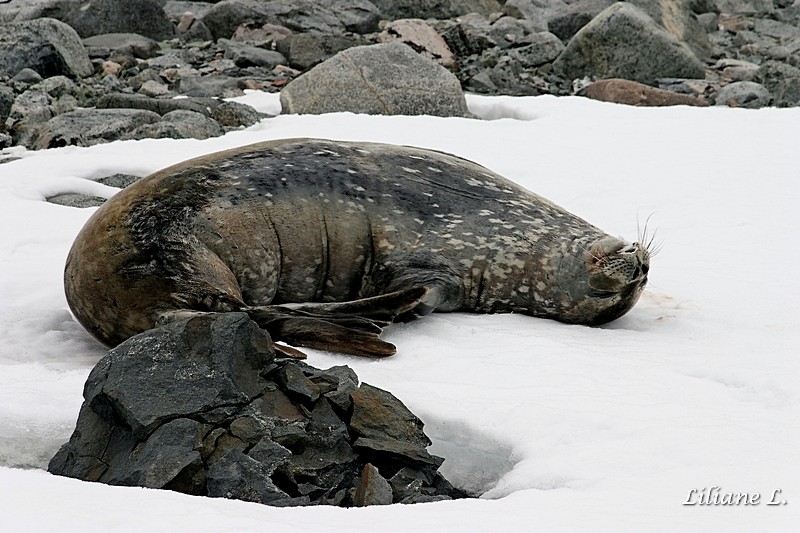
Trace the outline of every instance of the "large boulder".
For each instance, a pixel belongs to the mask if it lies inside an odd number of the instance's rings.
[[[631,4],[619,2],[606,9],[580,30],[570,41],[564,51],[554,63],[555,72],[567,79],[589,78],[623,78],[651,85],[657,78],[704,78],[706,68],[690,49],[672,34],[657,24],[644,12]]]
[[[54,19],[42,18],[36,20],[8,23],[0,26],[0,76],[13,76],[25,68],[31,68],[44,77],[63,75],[75,78],[90,76],[94,70],[80,37],[71,27]]]
[[[232,37],[237,28],[244,23],[264,24],[268,23],[282,25],[294,31],[330,34],[348,31],[359,33],[368,33],[377,30],[380,15],[377,8],[367,0],[274,0],[267,2],[256,0],[223,0],[208,10],[202,18],[203,23],[208,27],[215,39]]]
[[[359,382],[354,371],[344,366],[321,370],[291,359],[277,359],[269,336],[243,313],[201,315],[180,320],[131,338],[109,352],[91,372],[84,389],[84,399],[74,433],[49,464],[48,470],[54,474],[110,484],[174,490],[190,494],[230,498],[275,505],[331,504],[344,506],[432,501],[464,496],[437,472],[443,460],[428,453],[422,422],[389,392]]]
[[[283,113],[317,114],[337,112],[396,115],[469,116],[465,98],[458,79],[445,68],[413,51],[410,47],[400,43],[388,43],[351,48],[318,65],[289,83],[280,94]]]
[[[171,39],[175,34],[175,27],[169,19],[163,9],[163,3],[156,0],[127,0],[123,2],[118,0],[91,0],[82,4],[79,9],[72,11],[64,21],[70,25],[83,37],[111,33],[136,33],[157,40]]]

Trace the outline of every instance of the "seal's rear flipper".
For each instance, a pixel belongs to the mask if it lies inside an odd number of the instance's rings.
[[[292,345],[348,354],[371,357],[383,357],[392,355],[397,351],[395,346],[378,338],[382,328],[372,321],[359,318],[331,318],[325,319],[317,317],[296,315],[291,310],[281,316],[280,311],[275,309],[280,306],[268,306],[262,309],[251,308],[247,311],[251,318],[269,333],[274,341],[282,341]]]

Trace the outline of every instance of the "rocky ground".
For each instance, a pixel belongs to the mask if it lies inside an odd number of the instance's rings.
[[[786,107],[800,105],[800,0],[556,0],[320,0],[226,0],[215,2],[148,0],[0,0],[0,147],[19,145],[34,149],[153,137],[206,138],[255,123],[262,117],[249,107],[220,100],[248,89],[281,92],[285,112],[316,113],[343,110],[371,113],[467,115],[462,92],[517,95],[578,95],[636,105],[724,105],[756,108],[766,106]],[[399,42],[407,44],[418,58],[395,46],[373,46]],[[361,82],[366,90],[352,89]]]

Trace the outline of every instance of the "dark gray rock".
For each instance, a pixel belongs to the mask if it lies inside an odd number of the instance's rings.
[[[223,102],[215,98],[207,98],[199,97],[175,99],[156,99],[138,95],[119,93],[113,93],[100,97],[95,105],[100,109],[140,109],[154,112],[163,115],[176,110],[185,110],[197,112],[207,116],[211,116],[215,108]]]
[[[755,109],[769,105],[771,100],[771,96],[769,92],[763,85],[750,81],[738,81],[725,86],[716,94],[716,105],[725,105],[729,107],[741,107]]]
[[[42,18],[42,19],[4,24],[0,29],[0,76],[13,76],[24,68],[32,68],[44,77],[63,75],[78,78],[91,75],[94,70],[82,42],[75,31],[65,24],[54,19]]]
[[[5,122],[9,115],[15,99],[15,92],[9,87],[0,85],[0,132],[4,129]]]
[[[184,95],[198,97],[223,97],[232,96],[243,93],[239,89],[239,81],[237,78],[225,75],[211,75],[207,76],[189,76],[181,78],[178,84],[178,90]]]
[[[536,67],[554,61],[563,51],[565,47],[555,34],[547,32],[541,32],[527,37],[525,42],[530,42],[530,44],[508,50],[507,53],[509,57],[518,62],[524,67]]]
[[[253,66],[262,67],[270,69],[278,65],[286,64],[287,60],[280,52],[269,50],[246,44],[225,39],[219,39],[219,44],[224,48],[224,57],[233,60],[236,66],[242,68]]]
[[[90,146],[120,139],[140,126],[158,121],[161,117],[157,114],[149,111],[130,109],[78,109],[54,117],[48,121],[40,131],[33,145],[27,147],[35,149],[55,148],[74,145],[79,146]]]
[[[15,99],[6,122],[6,126],[15,143],[30,148],[34,148],[38,137],[45,128],[49,120],[56,116],[73,110],[77,105],[77,100],[74,96],[77,92],[77,87],[72,81],[63,76],[54,76],[32,86],[26,90]]]
[[[64,193],[45,198],[47,202],[68,207],[85,208],[100,206],[107,200],[103,197],[74,193]]]
[[[121,173],[116,173],[97,180],[100,183],[113,187],[120,188],[120,189],[125,188],[134,183],[142,178],[142,176],[138,176]]]
[[[716,0],[716,5],[720,12],[730,14],[756,14],[760,15],[772,13],[774,10],[773,0]]]
[[[304,70],[308,69],[330,58],[339,52],[362,44],[362,40],[355,36],[307,33],[300,33],[291,35],[279,41],[277,45],[279,51],[287,57],[289,65],[293,68]]]
[[[507,0],[503,6],[503,12],[515,18],[528,20],[536,26],[538,31],[544,31],[548,30],[548,20],[559,10],[568,6],[563,0]]]
[[[41,82],[43,79],[39,73],[32,69],[27,67],[20,70],[16,75],[12,77],[12,81],[18,84],[31,85]]]
[[[421,423],[391,394],[367,385],[358,388],[355,373],[343,366],[323,371],[295,361],[276,359],[269,337],[243,313],[203,314],[180,320],[131,338],[109,352],[92,371],[84,388],[84,402],[72,437],[51,460],[48,469],[55,474],[112,484],[169,489],[191,494],[230,498],[273,505],[370,505],[464,497],[436,472],[442,460],[428,454]],[[372,437],[354,440],[350,404],[359,430]]]
[[[203,114],[188,110],[177,110],[164,114],[159,122],[146,124],[140,126],[122,137],[124,139],[168,138],[175,139],[206,139],[223,135],[225,131],[216,121]]]
[[[457,78],[443,67],[421,56],[405,45],[398,43],[388,43],[351,48],[318,65],[289,83],[281,92],[280,99],[284,113],[318,114],[336,112],[346,112],[395,115],[469,116],[465,98]]]
[[[800,68],[776,61],[766,61],[759,69],[754,77],[753,81],[761,84],[769,91],[773,99],[773,105],[777,107],[791,107],[800,105]]]
[[[384,18],[391,20],[407,18],[423,18],[448,19],[471,13],[478,13],[484,15],[500,12],[502,8],[501,3],[496,0],[371,0],[379,9]]]
[[[259,24],[271,23],[284,26],[294,31],[331,34],[349,31],[360,33],[367,33],[377,30],[380,17],[377,8],[368,0],[275,0],[268,2],[256,0],[223,0],[212,7],[202,19],[215,38],[230,38],[241,24],[248,22]]]
[[[260,113],[250,106],[242,103],[226,101],[221,101],[213,110],[211,115],[213,119],[225,128],[230,128],[249,127],[259,122],[263,116]]]
[[[623,78],[647,84],[653,83],[655,79],[665,77],[703,78],[705,74],[704,66],[686,45],[677,40],[674,36],[659,26],[644,12],[630,4],[619,2],[606,9],[576,34],[553,65],[556,73],[568,79],[588,77],[593,78]]]
[[[162,3],[157,0],[127,0],[123,2],[116,0],[92,0],[82,4],[79,9],[71,12],[65,20],[71,26],[83,37],[112,33],[136,33],[159,41],[173,38],[175,34],[175,29],[163,10]]]
[[[64,21],[70,13],[79,8],[84,0],[6,0],[6,3],[0,3],[0,24],[7,22],[18,22],[46,17]]]
[[[160,47],[157,41],[147,37],[134,33],[109,33],[88,37],[82,40],[85,46],[97,49],[104,49],[108,50],[107,56],[111,55],[111,52],[117,51],[137,58],[148,59],[157,56],[160,51]]]
[[[578,32],[600,13],[615,3],[615,0],[579,0],[570,3],[550,12],[547,18],[547,29],[556,35],[566,43]]]

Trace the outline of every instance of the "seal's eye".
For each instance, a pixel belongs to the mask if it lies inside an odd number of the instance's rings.
[[[649,271],[649,265],[645,264],[642,264],[641,266],[641,270],[643,274],[647,275]]]

